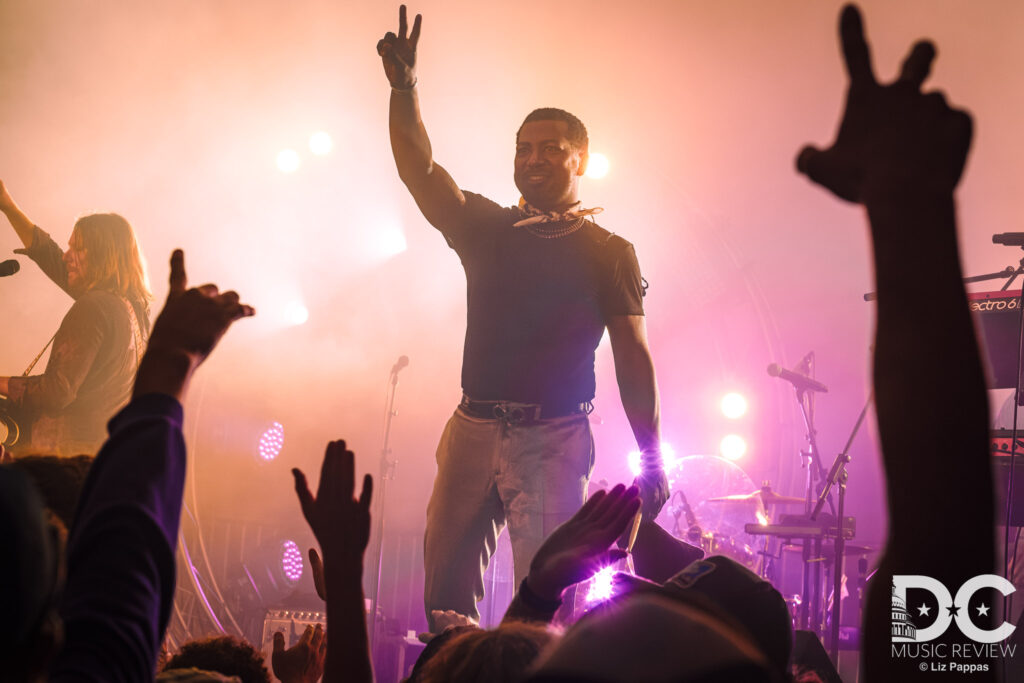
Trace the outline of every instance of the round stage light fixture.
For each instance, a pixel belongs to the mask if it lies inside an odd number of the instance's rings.
[[[291,149],[284,149],[277,154],[276,163],[279,170],[285,173],[291,173],[297,170],[300,165],[300,158],[297,152]]]
[[[319,156],[325,155],[331,152],[333,148],[333,141],[330,135],[324,131],[319,131],[312,134],[309,140],[309,148],[312,153]]]
[[[735,461],[743,457],[747,451],[747,443],[742,437],[736,434],[730,434],[722,438],[720,445],[720,454],[726,459]]]
[[[282,542],[281,547],[281,568],[287,580],[293,583],[297,582],[302,576],[304,569],[303,555],[296,542],[289,539]]]
[[[597,179],[602,178],[607,175],[610,165],[608,158],[604,155],[600,153],[590,153],[585,176],[590,178]]]
[[[282,424],[275,421],[264,431],[260,438],[258,446],[258,453],[261,459],[265,461],[272,461],[279,455],[283,447],[284,439],[284,429]]]
[[[732,419],[738,419],[746,414],[748,409],[748,403],[744,396],[736,392],[731,392],[724,395],[720,402],[720,408],[725,417]]]

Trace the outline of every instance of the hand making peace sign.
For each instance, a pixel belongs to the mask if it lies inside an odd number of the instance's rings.
[[[392,87],[401,90],[411,89],[416,83],[416,49],[420,34],[422,18],[420,14],[416,15],[411,33],[407,34],[408,27],[406,6],[401,4],[399,15],[399,32],[397,36],[392,32],[387,32],[377,45],[377,52],[381,57],[386,75]]]

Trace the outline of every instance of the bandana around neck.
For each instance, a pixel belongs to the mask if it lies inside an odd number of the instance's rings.
[[[579,207],[581,202],[577,202],[569,210],[562,212],[552,211],[546,212],[534,207],[521,197],[518,204],[520,211],[526,216],[512,225],[518,227],[547,223],[569,221],[587,216],[595,215],[603,212],[603,207],[596,207],[588,209]]]

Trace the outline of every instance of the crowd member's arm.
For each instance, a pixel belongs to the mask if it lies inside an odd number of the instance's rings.
[[[936,51],[928,41],[915,44],[895,82],[883,86],[875,80],[858,10],[847,5],[840,21],[841,41],[850,83],[844,115],[834,144],[828,150],[805,149],[798,158],[798,169],[843,199],[865,205],[870,225],[878,295],[874,375],[877,416],[888,493],[889,538],[879,572],[872,582],[864,623],[866,636],[865,669],[868,680],[892,680],[897,671],[903,680],[928,676],[918,670],[919,660],[892,660],[890,652],[891,575],[926,575],[938,579],[954,594],[967,578],[994,571],[992,478],[987,450],[987,400],[978,349],[961,278],[953,192],[961,176],[971,140],[972,124],[968,113],[950,108],[941,93],[920,91]],[[937,501],[966,501],[947,522],[944,532],[964,541],[953,554],[933,536],[934,519],[926,513]],[[995,672],[974,674],[981,680],[991,680]]]
[[[377,44],[377,50],[382,59],[385,74],[392,88],[389,107],[389,126],[392,149],[400,178],[409,190],[424,216],[432,225],[442,230],[452,227],[466,201],[465,196],[446,170],[434,161],[430,142],[420,114],[417,90],[416,52],[422,21],[418,14],[409,33],[405,4],[400,6],[399,33],[388,32]]]
[[[502,621],[524,620],[550,622],[561,603],[561,597],[566,588],[591,577],[600,569],[625,556],[625,550],[609,547],[623,533],[641,505],[638,489],[620,484],[609,491],[598,491],[567,521],[555,529],[543,543],[532,560],[529,572],[522,582]]]
[[[368,643],[362,582],[364,554],[370,535],[370,504],[372,496],[372,476],[366,474],[359,500],[354,498],[355,476],[355,454],[347,450],[344,441],[335,441],[328,444],[323,461],[316,497],[310,492],[304,473],[293,468],[296,490],[303,514],[322,549],[327,608],[327,646],[324,683],[354,682],[371,683],[373,679]]]
[[[183,399],[191,377],[233,321],[253,313],[232,291],[221,295],[213,285],[187,290],[183,254],[176,250],[171,259],[170,292],[138,372],[131,403],[109,422],[110,437],[96,458],[82,493],[67,547],[67,582],[60,611],[66,626],[66,644],[51,669],[51,681],[150,681],[171,610],[175,583],[175,553],[187,456],[181,430]]]
[[[660,453],[660,420],[659,397],[653,361],[648,344],[645,321],[643,315],[618,315],[609,317],[607,326],[612,347],[618,386],[623,407],[641,452],[641,473],[633,482],[639,488],[644,518],[654,520],[669,497],[669,488]]]

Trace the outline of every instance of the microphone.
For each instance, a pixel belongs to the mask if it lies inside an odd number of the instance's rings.
[[[11,259],[1,262],[0,263],[0,277],[10,276],[20,271],[20,264],[18,260]]]
[[[770,376],[781,378],[789,382],[798,390],[806,390],[827,393],[828,389],[827,386],[809,377],[794,372],[784,368],[775,363],[768,366],[767,371]]]
[[[391,374],[396,376],[400,371],[400,370],[409,365],[409,358],[405,355],[401,355],[391,369]]]
[[[1010,233],[993,234],[992,239],[993,243],[1008,246],[1020,246],[1024,247],[1024,232],[1008,232]]]

